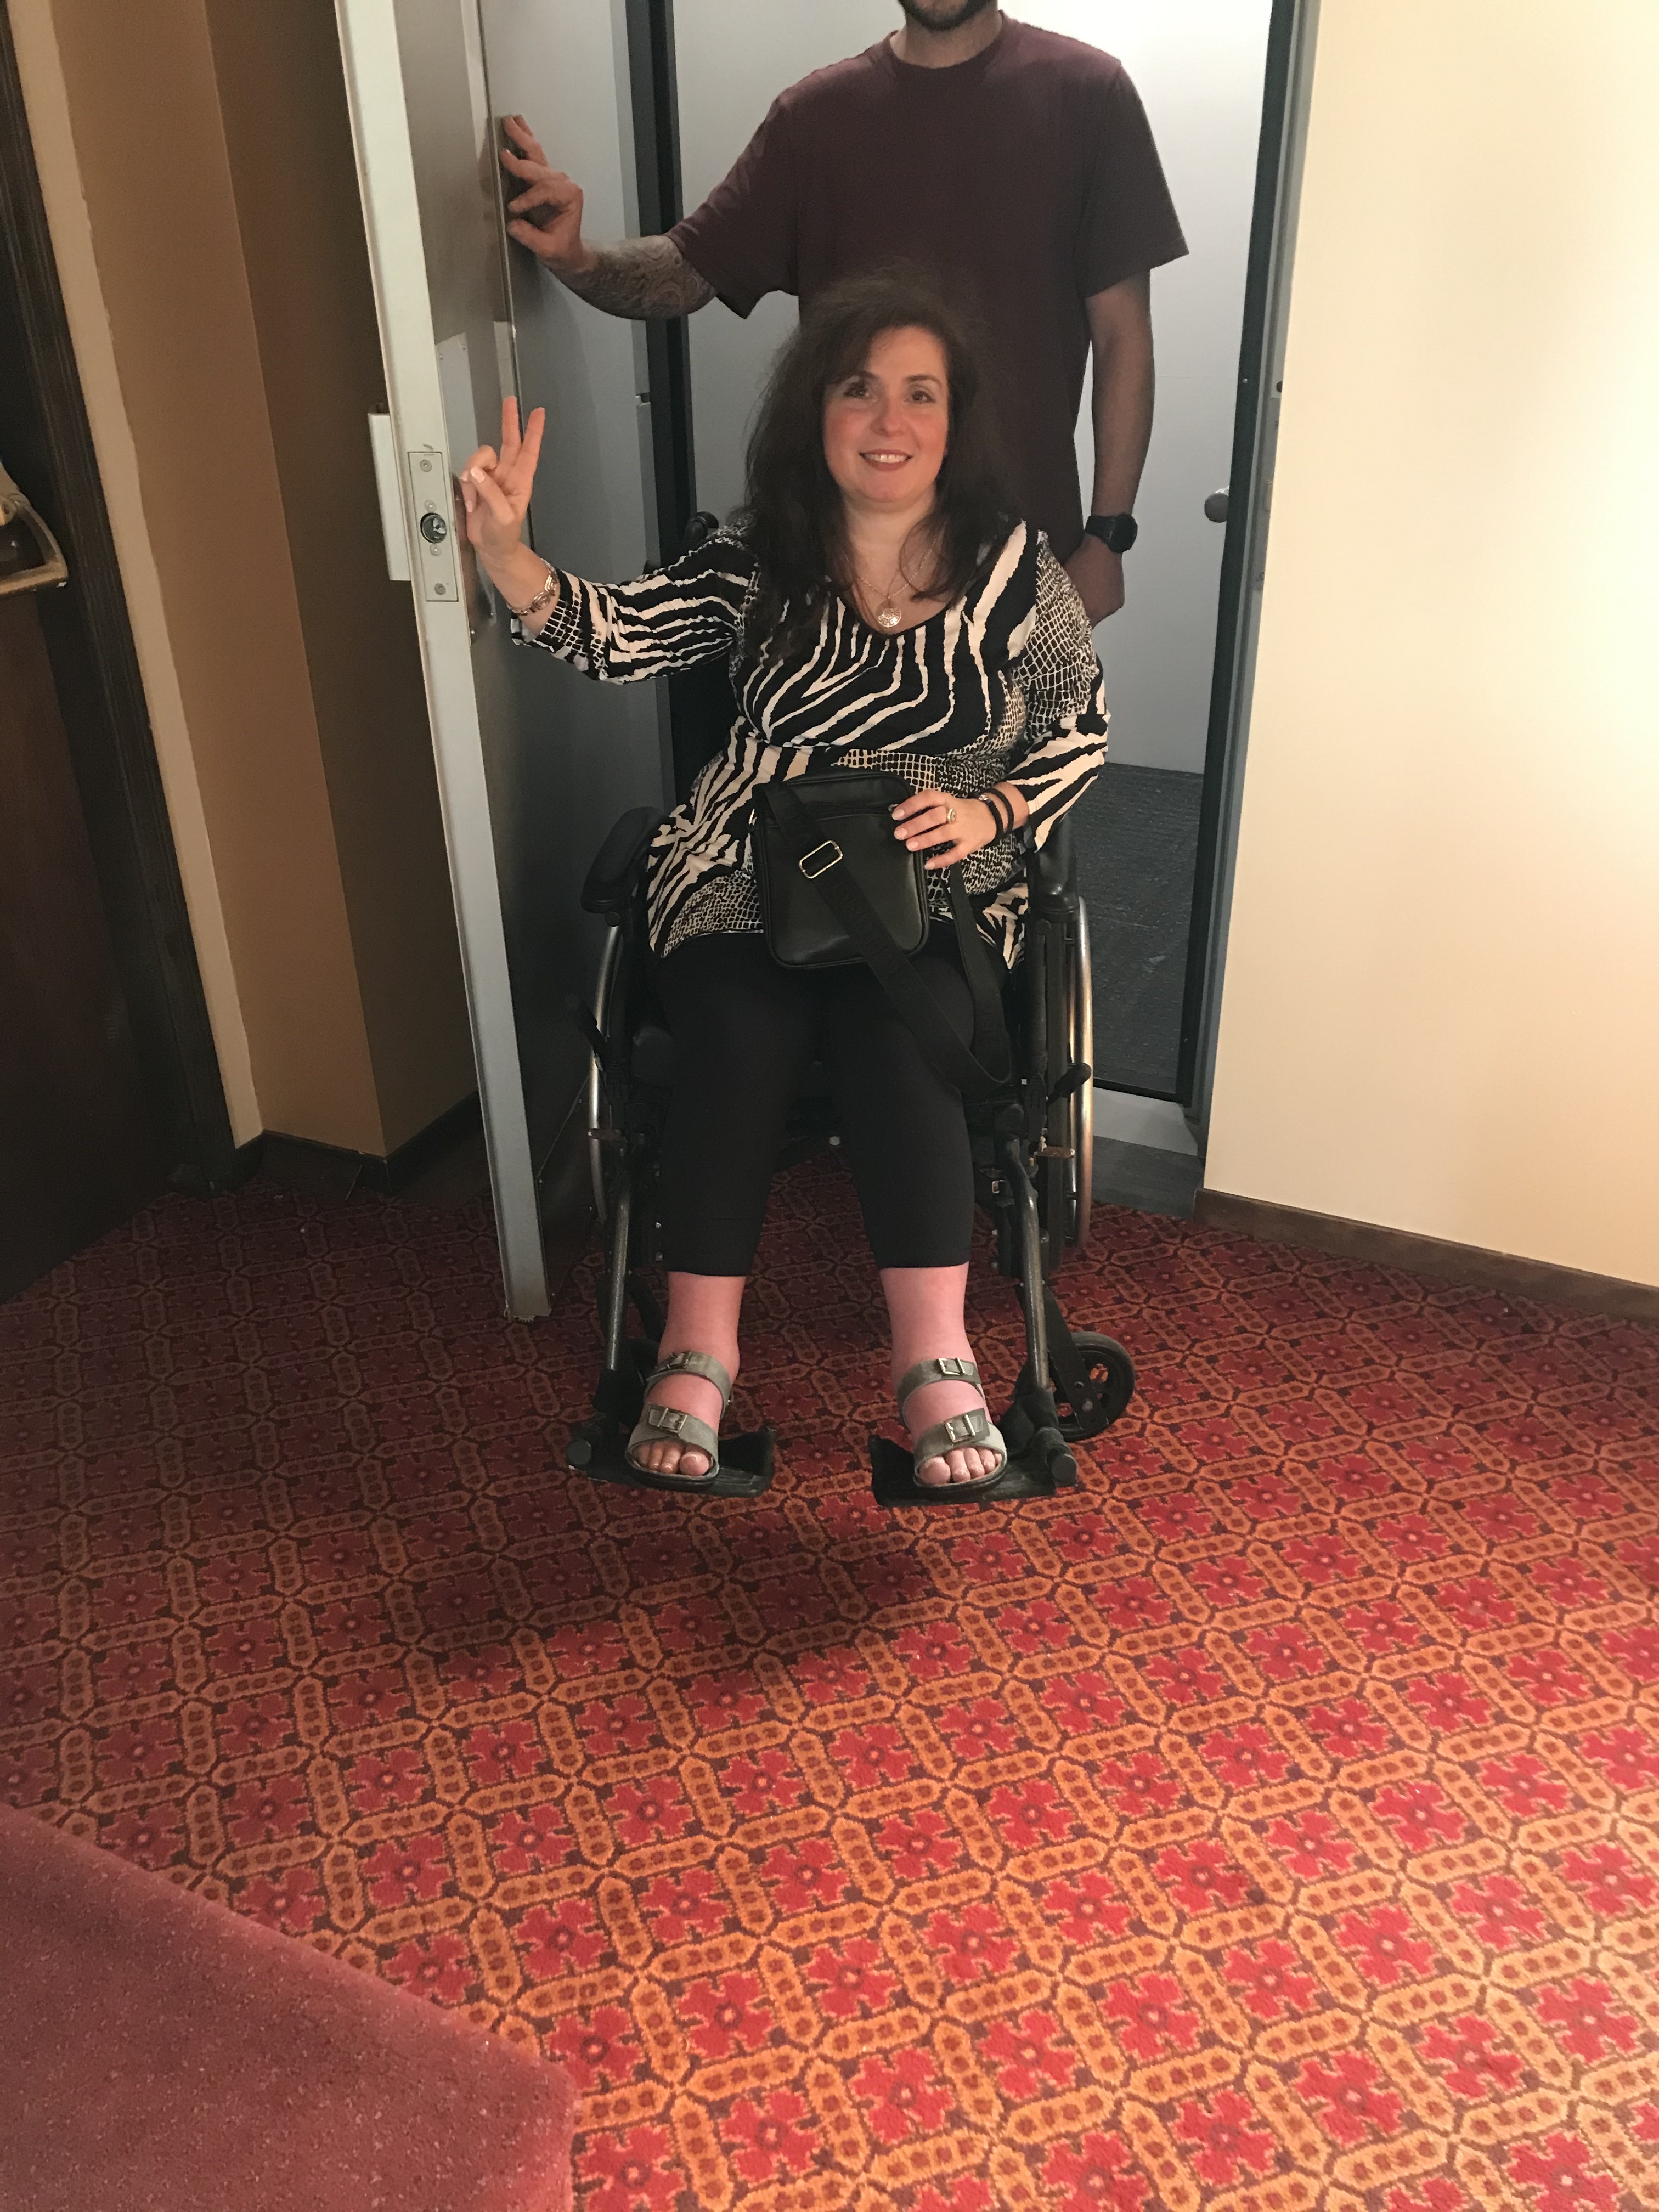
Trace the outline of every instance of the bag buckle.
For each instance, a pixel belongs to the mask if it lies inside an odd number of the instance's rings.
[[[809,881],[814,880],[843,860],[842,848],[832,840],[826,840],[801,858],[798,864],[800,873]],[[811,863],[820,861],[821,855],[828,855],[815,867]]]

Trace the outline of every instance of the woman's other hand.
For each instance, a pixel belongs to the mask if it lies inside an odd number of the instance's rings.
[[[544,410],[533,409],[521,436],[517,399],[510,395],[502,401],[501,452],[483,446],[468,459],[460,473],[460,485],[466,520],[466,536],[488,569],[509,561],[521,544],[524,520],[528,510],[544,426]]]
[[[985,800],[958,797],[930,787],[894,807],[895,832],[909,851],[924,853],[926,867],[937,870],[947,868],[994,842],[1003,832],[996,816]],[[1000,787],[1014,805],[1016,826],[1025,819],[1027,810],[1023,798],[1006,786]]]

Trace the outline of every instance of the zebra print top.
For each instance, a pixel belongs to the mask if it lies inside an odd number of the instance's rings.
[[[752,799],[757,784],[834,765],[881,769],[957,795],[974,797],[1001,781],[1017,784],[1030,807],[1030,834],[1038,844],[1098,772],[1105,756],[1108,720],[1100,666],[1082,603],[1042,533],[1017,525],[966,593],[908,632],[878,632],[836,599],[824,613],[814,641],[786,659],[767,651],[745,662],[742,626],[757,570],[741,538],[721,532],[667,566],[617,586],[561,574],[555,610],[536,636],[514,632],[600,681],[635,681],[725,655],[740,709],[723,753],[707,764],[653,840],[648,893],[649,937],[659,955],[702,933],[760,931],[763,921],[751,861]],[[987,933],[1011,965],[1018,955],[1026,900],[1022,832],[969,856],[963,879]],[[943,872],[932,878],[933,911],[950,915]]]

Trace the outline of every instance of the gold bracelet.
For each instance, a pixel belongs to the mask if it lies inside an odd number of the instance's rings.
[[[521,621],[530,618],[538,613],[556,596],[557,581],[555,573],[549,566],[543,588],[525,605],[520,608],[506,601],[509,614]]]

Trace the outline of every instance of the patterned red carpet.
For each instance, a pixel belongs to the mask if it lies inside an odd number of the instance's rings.
[[[1068,1499],[884,1518],[868,1500],[861,1437],[885,1405],[869,1269],[839,1173],[820,1164],[779,1186],[746,1350],[782,1439],[780,1479],[758,1506],[612,1493],[556,1471],[562,1423],[582,1407],[598,1342],[584,1283],[534,1330],[503,1324],[483,1217],[252,1190],[209,1207],[169,1200],[0,1313],[0,1455],[6,1470],[0,1796],[562,2058],[587,2086],[578,2188],[586,2212],[992,2212],[992,2209],[1623,2212],[1659,2203],[1659,1342],[1642,1330],[1113,1212],[1060,1283],[1072,1316],[1121,1335],[1140,1362],[1143,1393]],[[988,1366],[1009,1380],[1018,1334],[1008,1289],[987,1273],[978,1329]]]

